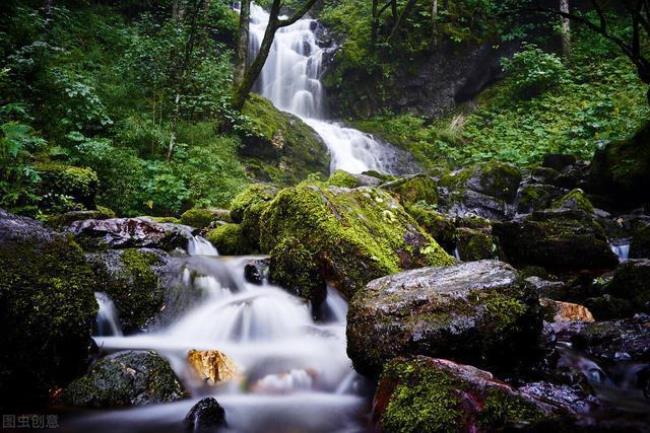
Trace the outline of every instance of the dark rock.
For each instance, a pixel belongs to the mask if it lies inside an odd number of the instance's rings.
[[[73,211],[58,215],[51,215],[47,217],[46,224],[49,226],[59,229],[66,227],[76,221],[92,219],[98,220],[115,218],[115,213],[110,209],[102,207],[99,207],[95,210]]]
[[[85,376],[75,380],[65,389],[63,399],[67,404],[77,407],[100,408],[113,408],[139,406],[176,401],[184,397],[183,387],[167,361],[156,353],[151,351],[145,352],[128,351],[110,355],[98,361]]]
[[[581,189],[574,189],[553,202],[553,208],[558,209],[564,209],[582,211],[588,214],[594,213],[594,208],[592,204]]]
[[[650,259],[639,259],[637,260],[630,260],[621,264],[616,270],[613,277],[606,290],[613,296],[631,301],[636,309],[646,312],[650,312]]]
[[[573,155],[565,154],[552,153],[544,155],[542,165],[544,167],[553,169],[560,172],[567,168],[576,164],[578,159]]]
[[[604,359],[612,361],[623,360],[639,362],[650,362],[650,315],[640,314],[632,318],[622,320],[597,322],[583,325],[567,333],[575,349],[583,352],[594,359]]]
[[[611,250],[604,230],[591,216],[581,211],[567,210],[538,211],[524,218],[494,225],[493,232],[499,240],[499,244],[505,256],[506,260],[518,266],[534,265],[553,270],[608,269],[616,266],[619,260]]]
[[[213,432],[227,425],[225,415],[225,411],[213,397],[205,397],[193,406],[185,417],[184,422],[187,431],[196,433],[205,432]]]
[[[545,297],[553,299],[565,299],[567,296],[567,285],[561,281],[549,281],[536,276],[532,276],[527,278],[526,277],[526,282],[537,292],[540,297]]]
[[[477,262],[471,262],[445,268],[423,268],[392,275],[372,281],[352,299],[348,316],[348,353],[358,371],[368,375],[378,375],[386,361],[396,356],[414,354],[449,358],[461,361],[466,360],[489,366],[515,364],[534,354],[533,349],[542,326],[541,313],[536,296],[519,280],[515,270],[502,262],[485,260]]]
[[[650,223],[646,224],[638,224],[634,231],[631,241],[630,246],[629,254],[631,258],[650,258]]]
[[[118,218],[102,220],[86,220],[73,222],[68,229],[82,245],[88,248],[140,248],[144,247],[157,248],[169,251],[178,248],[185,249],[189,240],[192,236],[192,229],[187,226],[169,223],[157,223],[150,219],[141,217],[142,218]]]
[[[555,186],[546,184],[526,184],[521,187],[518,192],[515,204],[518,213],[524,214],[550,207],[553,201],[554,200],[562,195],[563,190]]]
[[[45,404],[50,387],[64,386],[74,377],[84,370],[88,362],[92,345],[91,332],[98,308],[93,293],[97,286],[97,278],[85,260],[82,251],[75,242],[46,228],[36,221],[27,218],[15,216],[0,209],[0,347],[0,407],[7,408],[18,407],[22,409]]]
[[[463,227],[459,227],[456,232],[457,240],[457,249],[459,257],[462,261],[472,261],[497,258],[498,255],[494,237],[489,232]]]
[[[533,167],[530,172],[530,179],[533,183],[542,184],[548,184],[553,185],[556,179],[560,176],[560,172],[552,168],[544,167]]]
[[[416,220],[418,224],[430,234],[447,252],[452,253],[456,245],[456,219],[452,216],[441,213],[428,206],[416,205],[406,207],[408,212]]]
[[[560,408],[576,417],[582,417],[587,416],[599,408],[600,402],[595,396],[586,393],[578,387],[561,384],[556,384],[548,382],[536,382],[525,384],[517,389],[520,393],[535,401],[542,401],[557,408]]]
[[[244,270],[244,276],[247,281],[252,284],[261,285],[267,277],[269,273],[269,269],[270,263],[268,259],[255,259],[250,261],[245,265]]]
[[[614,297],[608,294],[601,295],[603,296],[592,297],[585,300],[585,305],[593,314],[596,319],[600,321],[618,319],[630,317],[634,314],[634,307],[632,302],[626,299]]]
[[[373,420],[377,431],[386,433],[395,432],[409,433],[438,432],[473,433],[481,432],[516,431],[537,432],[556,431],[571,424],[575,419],[572,412],[558,405],[554,405],[537,398],[536,394],[520,392],[493,377],[491,373],[466,365],[457,364],[447,360],[419,356],[412,359],[398,358],[389,363],[385,368],[374,399]]]

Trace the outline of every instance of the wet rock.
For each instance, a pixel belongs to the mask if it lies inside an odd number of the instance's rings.
[[[65,389],[63,397],[64,401],[71,406],[93,408],[111,408],[141,406],[152,404],[170,402],[183,398],[184,394],[183,387],[167,361],[156,353],[151,351],[145,352],[128,351],[110,355],[98,361],[85,376],[75,380]]]
[[[244,276],[247,281],[252,284],[261,285],[269,274],[270,261],[267,259],[255,259],[250,261],[245,265],[244,270]]]
[[[571,413],[560,407],[544,402],[530,394],[520,392],[494,378],[491,373],[466,365],[457,364],[450,361],[419,356],[412,359],[399,358],[391,361],[384,370],[374,400],[373,421],[378,431],[387,433],[392,432],[412,433],[431,432],[482,433],[501,431],[517,431],[540,432],[547,431],[570,424],[574,419]]]
[[[543,298],[539,300],[542,307],[546,310],[549,321],[556,322],[556,323],[577,321],[586,322],[594,322],[595,320],[591,312],[584,306],[577,304],[551,300],[553,299]]]
[[[615,267],[619,260],[611,250],[603,228],[589,215],[582,211],[568,210],[550,210],[537,212],[523,218],[494,225],[493,231],[499,240],[499,244],[507,260],[517,266],[533,265],[561,271],[587,269],[606,269]]]
[[[545,297],[557,299],[564,299],[567,295],[567,287],[565,283],[561,281],[551,281],[535,276],[530,277],[526,278],[526,282],[537,292],[540,297]]]
[[[159,223],[147,218],[142,217],[138,218],[117,218],[102,220],[91,219],[72,223],[68,229],[84,247],[93,249],[112,248],[140,248],[144,247],[157,248],[169,251],[178,248],[185,249],[189,240],[192,236],[192,229],[187,226],[169,223]]]
[[[322,281],[327,281],[349,297],[371,279],[409,268],[430,265],[443,265],[452,263],[453,259],[429,236],[392,196],[383,190],[364,187],[351,189],[304,183],[283,190],[267,205],[260,218],[260,245],[263,252],[271,252],[271,276],[273,280],[277,269],[291,269],[299,271],[299,280],[290,286],[301,288],[316,276],[314,288],[322,288]],[[277,268],[273,263],[285,263]]]
[[[215,228],[207,232],[206,239],[214,245],[221,255],[241,255],[254,254],[258,249],[256,242],[251,244],[250,237],[244,231],[242,224],[227,223],[219,225]]]
[[[620,360],[643,362],[650,362],[650,316],[641,314],[629,319],[612,321],[597,322],[578,327],[567,333],[575,348],[582,351],[595,359]]]
[[[639,259],[637,260],[630,260],[621,264],[616,270],[612,280],[607,286],[607,292],[613,296],[631,301],[635,309],[646,312],[650,312],[650,259]]]
[[[236,364],[225,354],[217,350],[190,350],[187,355],[187,361],[193,372],[196,376],[209,385],[215,385],[225,381],[231,380],[239,375],[239,370]]]
[[[553,185],[541,184],[528,184],[522,186],[518,192],[515,205],[518,213],[526,214],[531,212],[548,208],[556,198],[561,196],[563,190]]]
[[[259,242],[260,240],[260,219],[263,212],[279,191],[275,186],[269,184],[259,183],[249,186],[232,200],[231,205],[231,217],[234,223],[239,224],[240,248],[246,247],[252,250],[260,250]]]
[[[558,408],[560,408],[576,417],[582,417],[590,415],[594,410],[598,409],[600,402],[595,396],[586,393],[578,387],[561,384],[556,384],[548,382],[535,382],[526,384],[517,389],[520,393],[535,401],[541,401]]]
[[[205,397],[192,407],[184,419],[184,424],[188,432],[202,433],[203,432],[213,432],[221,428],[226,427],[226,422],[225,411],[213,397]]]
[[[489,232],[463,227],[457,229],[456,233],[457,241],[457,249],[460,259],[464,261],[472,261],[496,258],[497,254],[497,250],[494,237]]]
[[[406,208],[409,213],[426,232],[430,234],[438,244],[444,248],[448,252],[452,253],[456,245],[456,219],[452,216],[441,213],[428,206],[419,205],[415,204]]]
[[[535,355],[535,345],[542,327],[541,312],[536,295],[519,279],[514,269],[503,262],[486,260],[466,263],[445,268],[424,268],[400,273],[372,281],[351,300],[348,316],[348,353],[358,371],[371,376],[379,374],[385,362],[399,355],[418,354],[477,363],[483,366],[510,365],[522,362]]]
[[[576,156],[567,154],[550,153],[543,156],[542,167],[550,168],[560,172],[571,166],[575,165],[577,162]]]
[[[22,408],[43,405],[47,398],[49,389],[66,385],[71,379],[82,372],[88,363],[92,345],[91,332],[98,307],[94,297],[94,292],[97,286],[97,278],[85,260],[81,249],[75,242],[45,227],[33,219],[16,216],[0,209],[0,345],[3,349],[0,353],[0,407],[7,408],[17,407]]]

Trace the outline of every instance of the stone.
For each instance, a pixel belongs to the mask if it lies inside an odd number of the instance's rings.
[[[633,305],[637,311],[650,312],[650,259],[637,259],[627,261],[621,264],[616,270],[611,281],[606,287],[606,291],[613,296],[624,299],[629,300]]]
[[[567,168],[576,164],[577,160],[576,156],[568,154],[550,153],[543,156],[542,167],[550,168],[560,172]]]
[[[448,252],[452,253],[456,245],[456,219],[452,216],[436,211],[430,207],[416,204],[417,205],[407,206],[406,209],[422,228],[433,237],[436,242]]]
[[[167,361],[155,352],[151,351],[128,351],[112,354],[102,359],[92,366],[88,373],[72,382],[64,391],[63,399],[66,404],[76,407],[95,408],[121,408],[171,402],[182,399],[184,395],[184,388]]]
[[[435,205],[438,201],[437,182],[430,176],[423,174],[416,175],[402,178],[383,184],[381,188],[391,192],[400,202],[404,206],[412,205],[418,203],[426,203],[430,205]]]
[[[226,209],[210,208],[191,208],[183,213],[180,218],[180,222],[185,225],[200,229],[203,229],[209,226],[216,221],[231,222],[230,211]]]
[[[590,214],[594,212],[594,208],[592,204],[586,196],[583,190],[579,189],[574,189],[563,196],[554,201],[552,205],[556,209],[565,209],[581,211]]]
[[[219,404],[215,398],[211,397],[205,397],[195,404],[189,411],[184,420],[184,424],[188,432],[201,433],[214,432],[214,431],[227,426],[225,411]]]
[[[518,191],[515,205],[518,213],[525,214],[544,209],[549,207],[555,199],[562,195],[562,189],[552,185],[542,184],[525,184]]]
[[[357,371],[370,376],[377,376],[385,363],[396,356],[419,355],[448,358],[462,362],[475,362],[481,366],[511,366],[535,356],[535,345],[542,328],[541,309],[536,295],[519,278],[514,268],[499,261],[485,260],[445,267],[415,269],[373,280],[354,296],[349,306],[347,335],[348,341],[348,353]]]
[[[169,223],[159,223],[147,218],[142,217],[138,218],[116,218],[100,220],[92,219],[74,222],[66,229],[85,247],[91,249],[116,248],[157,248],[170,251],[176,248],[186,249],[188,241],[192,238],[192,229],[187,226]]]
[[[265,258],[263,259],[252,259],[245,265],[244,270],[244,276],[247,282],[258,285],[262,285],[268,277],[269,273],[270,261]]]
[[[525,279],[526,282],[537,292],[540,297],[559,298],[565,298],[567,295],[567,286],[564,282],[560,281],[550,281],[536,276],[532,276]]]
[[[209,385],[216,385],[222,382],[231,380],[239,375],[239,370],[236,364],[225,354],[217,350],[193,350],[188,351],[187,360],[189,365],[196,376]]]
[[[462,261],[472,261],[496,258],[497,254],[497,249],[494,238],[491,234],[484,231],[463,227],[459,227],[456,232],[457,242],[457,250],[459,257]]]
[[[221,255],[246,255],[255,253],[258,248],[255,244],[250,242],[250,237],[245,234],[242,224],[227,223],[220,225],[213,229],[209,230],[206,235],[206,239],[215,246]]]
[[[581,305],[567,302],[555,301],[548,298],[541,298],[540,303],[548,312],[549,320],[557,323],[577,321],[588,322],[594,322],[595,320],[591,312],[585,307]]]

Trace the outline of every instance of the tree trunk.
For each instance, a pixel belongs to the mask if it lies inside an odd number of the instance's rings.
[[[571,28],[570,19],[566,17],[562,16],[561,19],[561,27],[562,49],[563,54],[564,58],[569,57],[571,50]],[[560,12],[564,14],[570,14],[570,9],[569,0],[560,0]]]
[[[393,40],[397,37],[399,29],[404,21],[408,16],[415,5],[416,0],[408,0],[408,1],[398,18],[387,40],[389,42]]]
[[[234,84],[236,88],[240,86],[244,79],[248,58],[249,35],[250,13],[250,6],[251,0],[242,0],[241,3],[239,28],[239,32],[237,46],[237,59],[234,77]]]
[[[379,19],[378,12],[378,0],[372,0],[372,12],[371,35],[371,48],[374,49],[377,41],[377,36]]]
[[[432,23],[431,21],[432,27],[432,40],[435,46],[436,44],[437,46],[437,28],[438,6],[438,0],[432,0]]]

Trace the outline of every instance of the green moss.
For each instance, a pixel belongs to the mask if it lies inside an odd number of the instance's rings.
[[[429,235],[422,231],[410,215],[386,192],[371,188],[343,189],[317,184],[303,183],[295,187],[282,190],[263,212],[260,222],[260,245],[263,251],[270,251],[285,238],[294,237],[321,263],[321,268],[328,278],[333,280],[349,294],[371,279],[407,268],[429,265],[446,265],[453,261]]]
[[[589,214],[593,213],[594,209],[593,205],[585,195],[584,191],[580,189],[574,189],[560,198],[553,202],[553,207],[559,209],[566,209],[581,210]]]
[[[331,174],[327,182],[331,185],[340,187],[353,188],[359,186],[359,182],[357,178],[353,175],[349,173],[342,170],[337,170]]]
[[[164,216],[160,217],[156,216],[147,216],[146,218],[150,219],[155,222],[160,223],[166,223],[181,224],[181,220],[178,218],[171,216]]]
[[[532,403],[520,397],[493,389],[488,392],[484,402],[484,406],[477,420],[477,424],[483,428],[488,430],[494,428],[494,426],[523,425],[532,425],[546,421],[548,417],[542,412]]]
[[[225,255],[242,255],[251,254],[256,252],[256,248],[248,242],[248,238],[243,231],[243,226],[240,224],[229,223],[220,225],[207,233],[206,237],[217,249],[220,254]]]
[[[249,165],[254,169],[254,173],[258,179],[271,181],[282,184],[292,184],[305,179],[312,173],[320,173],[326,176],[329,172],[329,158],[326,147],[315,132],[299,118],[278,110],[267,99],[251,93],[242,111],[248,120],[251,131],[243,140],[242,155],[249,159]]]
[[[430,205],[434,205],[438,202],[437,183],[428,175],[422,174],[397,180],[384,185],[381,187],[392,192],[404,206],[422,202]]]
[[[518,212],[525,213],[529,213],[536,210],[544,209],[550,206],[556,193],[556,188],[549,185],[537,184],[528,184],[521,188],[518,194],[517,208]]]
[[[446,215],[434,210],[429,206],[425,206],[421,204],[411,205],[406,207],[407,210],[413,217],[421,227],[425,229],[446,251],[453,251],[456,241],[456,229],[454,219]]]
[[[650,260],[634,260],[623,263],[617,269],[611,282],[607,285],[606,289],[612,296],[628,300],[633,304],[636,309],[646,312],[650,312]]]
[[[260,218],[262,213],[277,193],[277,189],[274,185],[260,183],[251,185],[234,198],[231,204],[231,217],[233,222],[238,223],[242,225],[242,232],[249,245],[256,250],[260,249],[259,245],[260,233]]]
[[[229,222],[230,216],[226,210],[209,208],[192,208],[183,213],[180,218],[181,223],[193,227],[202,229],[208,226],[214,221],[221,220]]]
[[[496,251],[496,247],[493,236],[480,230],[479,230],[462,227],[456,231],[457,241],[457,247],[461,260],[466,261],[472,261],[484,259],[494,258]]]
[[[76,201],[89,209],[95,208],[95,196],[97,192],[98,184],[98,178],[96,173],[92,169],[85,167],[79,167],[56,163],[47,162],[49,163],[40,163],[35,166],[41,178],[41,193],[72,197]]]

